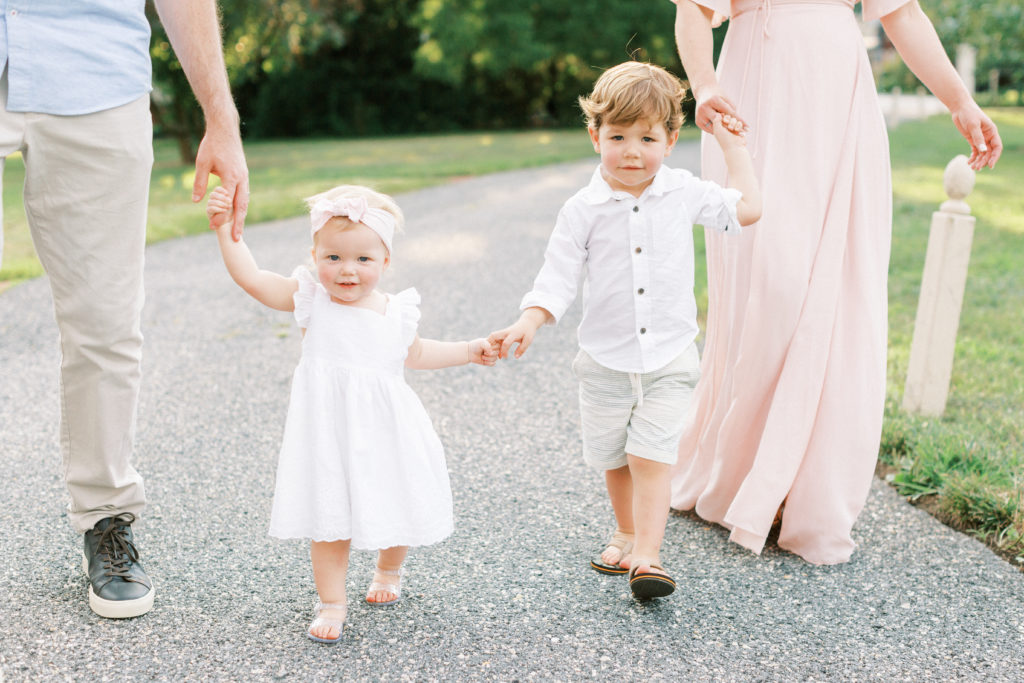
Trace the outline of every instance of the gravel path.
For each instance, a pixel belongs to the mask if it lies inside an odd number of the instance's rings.
[[[373,609],[358,600],[370,578],[372,554],[355,552],[349,579],[351,610],[344,643],[330,649],[303,637],[315,597],[305,543],[277,541],[266,536],[275,461],[300,339],[288,315],[262,308],[234,286],[222,268],[212,234],[153,245],[147,252],[146,350],[136,465],[145,476],[151,505],[137,532],[145,566],[156,582],[157,607],[143,618],[117,622],[90,613],[78,559],[82,542],[67,523],[57,444],[57,345],[46,279],[29,282],[0,295],[0,419],[4,473],[0,537],[0,681],[71,680],[566,680],[655,678],[673,680],[1020,680],[1024,675],[1024,576],[976,541],[946,528],[877,481],[854,533],[860,547],[847,565],[818,569],[770,545],[759,558],[727,542],[725,532],[691,517],[670,517],[663,558],[681,586],[674,597],[644,605],[631,600],[625,579],[599,576],[586,565],[614,525],[599,476],[585,468],[579,455],[575,386],[571,373],[578,305],[559,328],[545,328],[525,358],[489,369],[476,366],[408,374],[446,445],[455,499],[456,533],[443,544],[414,550],[408,562],[406,597],[396,608]],[[421,334],[448,340],[483,335],[510,322],[539,265],[559,205],[590,177],[590,161],[489,176],[400,196],[410,226],[396,241],[396,262],[384,283],[391,292],[414,284],[423,296]],[[262,266],[285,273],[308,257],[307,221],[303,218],[250,227],[246,237]],[[694,167],[695,145],[679,148],[674,164]]]

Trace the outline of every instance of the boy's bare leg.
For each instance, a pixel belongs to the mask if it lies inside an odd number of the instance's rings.
[[[393,574],[400,570],[408,552],[408,546],[395,546],[379,551],[377,559],[373,582],[387,585],[396,584],[400,579]],[[396,593],[386,590],[374,590],[367,593],[366,598],[367,602],[389,602],[398,598]]]
[[[633,498],[633,516],[636,533],[632,557],[642,563],[637,566],[637,571],[650,571],[656,573],[665,573],[651,568],[649,562],[658,562],[670,505],[670,465],[649,460],[632,455],[627,455],[628,469],[632,478]]]
[[[617,529],[628,534],[634,533],[634,522],[633,481],[628,464],[622,467],[605,471],[606,486],[616,521]],[[602,562],[609,565],[614,565],[618,564],[624,568],[629,569],[628,555],[623,555],[617,548],[609,547],[601,555]]]
[[[312,541],[311,546],[311,557],[314,579],[320,602],[324,604],[346,604],[346,581],[350,547],[350,540],[323,542]],[[339,635],[336,627],[323,625],[309,631],[314,636],[327,639],[333,639]],[[321,611],[320,616],[329,619],[344,619],[345,610],[327,608]]]

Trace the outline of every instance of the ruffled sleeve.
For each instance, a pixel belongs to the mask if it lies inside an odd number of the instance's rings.
[[[421,313],[419,308],[420,296],[415,288],[408,288],[392,296],[392,301],[398,308],[400,319],[402,342],[407,347],[411,345],[416,335]]]
[[[907,4],[911,0],[862,0],[862,13],[864,21],[869,21],[879,19]]]
[[[697,4],[713,10],[715,13],[727,18],[731,16],[731,0],[692,0]],[[678,4],[678,0],[671,0],[674,4]]]
[[[294,316],[299,327],[304,329],[308,327],[313,305],[317,282],[313,275],[307,267],[299,266],[292,272],[292,277],[298,280],[299,285],[297,291],[293,294],[294,310]]]
[[[737,216],[737,203],[742,197],[742,193],[734,188],[723,188],[710,181],[701,181],[704,191],[698,204],[692,222],[718,231],[733,234],[740,234],[742,229]]]

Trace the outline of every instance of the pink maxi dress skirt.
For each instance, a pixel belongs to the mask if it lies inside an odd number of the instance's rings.
[[[867,498],[878,452],[886,387],[887,278],[891,233],[891,187],[887,136],[862,36],[849,0],[697,0],[732,19],[718,65],[719,83],[751,127],[747,142],[763,191],[763,219],[738,237],[706,232],[709,285],[709,310],[701,379],[695,394],[693,423],[684,434],[672,483],[672,508],[690,510],[731,530],[730,540],[760,553],[781,504],[785,503],[778,544],[817,565],[846,562],[855,547],[850,531]],[[725,184],[727,172],[718,146],[705,135],[702,160],[704,177]],[[894,10],[908,0],[865,0],[864,15],[872,19]]]

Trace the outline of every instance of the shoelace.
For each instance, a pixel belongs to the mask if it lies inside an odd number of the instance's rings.
[[[97,548],[97,555],[102,555],[105,575],[130,581],[139,582],[129,574],[132,563],[138,560],[139,556],[137,549],[129,538],[127,531],[136,518],[130,513],[123,513],[112,518],[108,526],[101,532],[94,532],[100,536]]]

